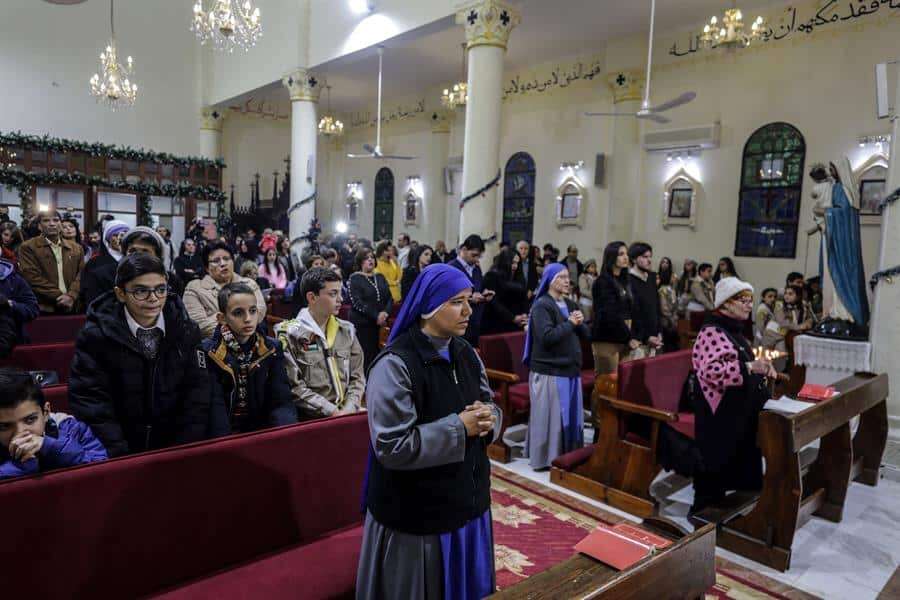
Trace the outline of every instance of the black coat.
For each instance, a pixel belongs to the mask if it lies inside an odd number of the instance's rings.
[[[592,341],[624,344],[634,337],[628,322],[632,319],[633,300],[626,275],[617,281],[609,273],[601,273],[594,282],[592,289],[594,317],[592,323]]]
[[[104,248],[97,257],[92,259],[85,265],[81,277],[80,300],[83,307],[87,308],[91,302],[101,295],[112,290],[115,285],[115,279],[118,263]]]
[[[271,338],[258,335],[257,357],[251,364],[248,375],[247,396],[247,419],[242,423],[234,423],[233,415],[236,401],[235,379],[239,366],[237,357],[227,351],[227,347],[222,339],[220,328],[217,327],[213,336],[203,341],[202,347],[207,354],[211,388],[210,437],[226,435],[233,431],[248,432],[270,427],[292,424],[297,422],[297,413],[286,371],[283,351],[279,342]]]
[[[174,269],[183,286],[186,287],[189,282],[198,279],[202,279],[205,275],[204,265],[200,256],[196,253],[192,255],[183,254],[177,257],[174,262]],[[192,270],[193,274],[185,271],[187,269]]]
[[[401,298],[405,299],[412,287],[420,271],[414,267],[410,266],[404,269],[401,280]]]
[[[526,286],[522,278],[510,280],[505,278],[496,271],[492,270],[484,276],[483,285],[484,289],[494,290],[496,294],[492,301],[487,304],[481,330],[482,335],[519,331],[523,329],[513,321],[516,315],[528,314],[529,310]]]
[[[0,358],[6,358],[12,351],[18,343],[18,326],[11,309],[8,307],[0,307]]]
[[[69,383],[69,401],[74,416],[89,425],[108,451],[110,457],[205,439],[209,421],[210,397],[205,355],[200,347],[201,339],[199,328],[189,318],[180,297],[169,295],[163,311],[166,332],[155,360],[147,360],[140,351],[135,337],[128,328],[122,303],[110,292],[96,299],[88,311],[86,323],[77,336]]]
[[[582,368],[581,337],[586,339],[591,335],[585,324],[576,326],[563,315],[555,301],[548,293],[534,301],[531,313],[529,329],[531,342],[531,351],[529,365],[530,370],[536,373],[564,377],[578,377]],[[570,300],[565,300],[569,314],[580,308]]]
[[[643,343],[647,343],[648,338],[660,335],[662,331],[660,302],[655,273],[649,273],[646,281],[633,274],[629,273],[629,282],[633,296],[632,317],[632,327],[633,337]]]
[[[393,301],[386,279],[379,273],[374,274],[375,284],[378,288],[377,293],[375,288],[365,275],[354,273],[349,279],[348,287],[351,306],[349,319],[356,327],[371,328],[376,328],[378,315],[381,312],[391,313],[393,306]]]

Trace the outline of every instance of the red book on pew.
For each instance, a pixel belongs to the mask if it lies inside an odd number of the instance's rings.
[[[624,570],[660,549],[671,545],[671,541],[651,533],[639,527],[629,524],[623,523],[611,527],[601,524],[585,538],[575,546],[575,550],[598,560],[618,570]]]
[[[798,394],[798,398],[804,400],[812,402],[818,402],[832,398],[838,394],[836,390],[832,387],[814,384],[805,384]]]

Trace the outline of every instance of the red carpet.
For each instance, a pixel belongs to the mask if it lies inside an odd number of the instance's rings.
[[[574,552],[574,546],[601,522],[611,524],[627,521],[621,517],[527,479],[495,465],[492,474],[492,509],[495,544],[495,557],[498,588],[505,589],[532,575],[543,571],[571,557]],[[717,556],[717,584],[706,593],[706,599],[775,599],[808,600],[815,597],[723,559]]]

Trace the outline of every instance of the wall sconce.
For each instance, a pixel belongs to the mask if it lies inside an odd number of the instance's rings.
[[[582,161],[568,161],[566,162],[562,162],[560,166],[560,171],[564,171],[568,170],[574,173],[574,172],[583,168],[585,163]]]
[[[417,175],[407,177],[407,182],[408,190],[414,193],[417,197],[422,197],[423,193],[422,186],[421,177]]]
[[[892,138],[891,134],[878,134],[874,135],[859,136],[858,144],[861,149],[868,145],[874,145],[876,152],[885,152],[889,151]],[[886,146],[888,150],[884,150]]]
[[[347,184],[347,192],[349,198],[351,196],[361,200],[363,196],[363,185],[361,181],[354,181]]]
[[[683,151],[670,152],[666,154],[666,161],[669,162],[676,160],[683,163],[692,159],[692,158],[699,157],[699,150],[687,150]]]

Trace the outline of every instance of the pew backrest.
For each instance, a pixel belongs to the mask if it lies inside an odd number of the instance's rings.
[[[84,326],[86,319],[84,314],[78,315],[48,316],[41,316],[26,324],[26,332],[30,344],[45,344],[67,342],[74,342],[80,329]]]
[[[9,598],[27,594],[41,598],[97,598],[140,597],[297,544],[361,523],[360,499],[369,445],[366,415],[357,414],[210,441],[107,461],[0,483],[0,506],[20,524],[5,528],[0,563],[5,572],[16,575],[3,583]]]
[[[522,362],[525,340],[525,332],[513,332],[479,337],[479,345],[484,363],[486,368],[518,375],[521,381],[528,382],[529,369]]]
[[[620,363],[618,369],[618,397],[623,400],[664,410],[677,413],[682,389],[692,367],[691,360],[692,350],[683,350],[650,358]]]
[[[28,371],[54,371],[58,374],[60,383],[64,384],[68,383],[71,365],[75,352],[75,341],[61,343],[39,344],[26,344],[15,347],[12,353],[5,359],[0,360],[0,366],[12,366]]]

